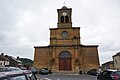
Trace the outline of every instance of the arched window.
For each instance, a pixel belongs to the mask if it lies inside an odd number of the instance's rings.
[[[71,58],[71,54],[69,52],[65,51],[61,53],[60,54],[59,58]]]
[[[61,16],[61,23],[64,23],[64,16]]]
[[[65,16],[65,22],[68,23],[69,21],[69,17],[67,16]]]

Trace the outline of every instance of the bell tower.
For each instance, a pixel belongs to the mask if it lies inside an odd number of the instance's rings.
[[[68,28],[72,27],[72,16],[71,18],[72,12],[72,8],[68,8],[65,6],[64,5],[61,9],[57,9],[58,15],[58,28]]]
[[[57,28],[49,28],[50,32],[50,44],[47,46],[35,46],[34,60],[34,67],[36,67],[38,69],[44,68],[48,68],[52,72],[64,72],[68,74],[69,72],[75,74],[73,73],[78,73],[78,69],[85,73],[92,69],[97,69],[99,65],[98,48],[97,50],[98,45],[85,45],[81,44],[80,29],[80,27],[76,27],[72,26],[72,8],[68,8],[65,6],[61,7],[63,8],[57,9],[58,15],[58,17]]]
[[[72,14],[72,8],[68,8],[65,6],[64,5],[61,9],[57,9],[58,15],[58,23],[57,28],[50,28],[50,45],[79,45],[80,43],[80,27],[72,27],[72,16],[71,18]]]

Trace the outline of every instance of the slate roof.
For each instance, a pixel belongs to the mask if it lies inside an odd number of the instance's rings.
[[[120,56],[120,52],[116,53],[118,54],[113,55],[113,57],[118,56]]]
[[[4,61],[8,61],[10,60],[2,55],[0,55],[0,60]]]

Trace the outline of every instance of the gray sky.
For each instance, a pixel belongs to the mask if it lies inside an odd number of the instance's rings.
[[[29,58],[33,60],[34,56],[34,46],[45,46],[49,45],[49,36],[50,38],[49,32],[49,28],[56,28],[57,26],[57,9],[60,9],[63,5],[64,1],[66,1],[66,5],[68,8],[72,8],[72,17],[73,27],[81,27],[81,33],[80,31],[81,39],[81,43],[84,45],[99,45],[98,49],[99,53],[100,63],[103,63],[112,60],[112,56],[118,52],[120,51],[120,0],[0,0],[0,53],[4,53],[15,57],[19,56],[25,58]]]

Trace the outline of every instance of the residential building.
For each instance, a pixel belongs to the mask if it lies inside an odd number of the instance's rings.
[[[115,69],[119,69],[120,71],[120,52],[116,53],[118,54],[113,55],[113,57],[114,65]]]
[[[10,62],[8,66],[17,67],[21,67],[22,65],[22,61],[19,60],[18,57],[16,58],[12,56],[5,55],[6,58],[8,58]]]
[[[10,62],[8,58],[4,57],[4,53],[1,53],[0,58],[0,67],[4,67],[8,65],[9,65]]]
[[[107,62],[102,64],[101,69],[103,70],[110,69],[114,69],[114,62],[113,61],[109,61]]]

